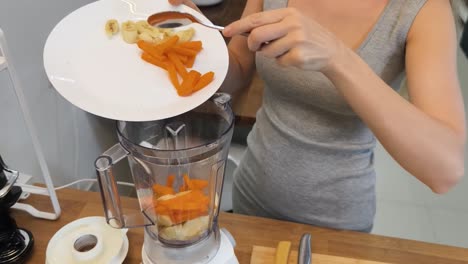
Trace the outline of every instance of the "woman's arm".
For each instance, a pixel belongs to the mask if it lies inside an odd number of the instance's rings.
[[[449,0],[428,0],[413,23],[407,42],[406,65],[411,102],[407,101],[380,79],[362,59],[321,25],[294,8],[279,9],[250,15],[226,27],[224,31],[225,36],[232,36],[251,31],[247,45],[251,51],[259,51],[265,56],[277,59],[278,63],[287,66],[293,66],[304,70],[321,71],[331,80],[353,109],[369,127],[394,159],[405,169],[437,193],[445,193],[460,180],[464,172],[465,125],[464,108],[458,82],[456,63],[456,35]]]
[[[456,35],[449,0],[429,0],[419,13],[412,26],[407,39],[406,64],[408,89],[411,103],[406,101],[386,84],[354,53],[346,49],[323,71],[341,92],[353,109],[366,123],[392,157],[405,169],[437,193],[445,193],[460,180],[464,173],[464,150],[466,139],[464,107],[457,76]]]
[[[234,94],[249,85],[252,79],[255,67],[255,53],[248,49],[246,36],[233,36],[228,45],[229,55],[229,67],[227,75],[220,90],[232,94]],[[245,17],[255,13],[261,12],[263,9],[263,0],[247,0],[245,8],[241,17]]]

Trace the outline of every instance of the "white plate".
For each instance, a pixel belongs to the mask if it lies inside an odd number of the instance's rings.
[[[178,96],[165,71],[144,61],[140,57],[141,52],[136,45],[126,44],[119,34],[110,39],[105,35],[104,26],[108,19],[116,19],[120,22],[128,20],[144,20],[153,13],[170,10],[177,10],[190,13],[204,21],[210,23],[206,17],[186,6],[173,7],[165,0],[100,0],[80,8],[65,17],[53,30],[47,40],[44,50],[44,65],[49,79],[57,91],[72,104],[90,113],[110,119],[128,121],[143,121],[158,120],[178,115],[191,110],[209,99],[220,87],[227,73],[229,60],[226,44],[220,32],[197,24],[180,28],[193,27],[196,31],[194,39],[203,41],[203,49],[199,54],[193,68],[202,73],[213,71],[216,77],[207,87],[187,97]]]

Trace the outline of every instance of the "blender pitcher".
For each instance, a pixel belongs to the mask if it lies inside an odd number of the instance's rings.
[[[145,237],[143,254],[148,263],[207,263],[216,253],[219,247],[219,230],[217,224],[225,166],[233,131],[234,116],[230,106],[230,95],[219,93],[193,110],[178,116],[162,120],[147,122],[133,122],[117,121],[117,130],[119,142],[97,158],[95,165],[106,217],[108,224],[116,228],[145,227]],[[139,201],[141,214],[127,215],[122,210],[112,166],[127,156]]]

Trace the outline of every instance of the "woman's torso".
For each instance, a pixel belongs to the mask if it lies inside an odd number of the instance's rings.
[[[365,230],[371,228],[375,211],[375,175],[373,167],[373,150],[375,143],[373,134],[348,105],[330,81],[320,72],[308,72],[293,68],[285,68],[278,65],[272,60],[256,54],[257,71],[265,82],[263,104],[257,114],[257,121],[248,138],[248,150],[235,176],[235,188],[245,196],[245,205],[237,204],[239,211],[251,211],[250,206],[256,206],[258,215],[339,228]],[[419,0],[363,1],[354,7],[345,5],[360,2],[340,0],[340,10],[368,10],[363,20],[351,12],[339,14],[330,6],[338,1],[319,1],[291,0],[290,6],[307,12],[325,27],[330,29],[361,57],[384,81],[397,88],[404,69],[405,47],[406,36],[413,20],[426,0]],[[287,0],[264,0],[264,10],[288,7]],[[332,16],[341,16],[334,23]]]

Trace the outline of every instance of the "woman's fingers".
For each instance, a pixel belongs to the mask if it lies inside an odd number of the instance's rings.
[[[183,0],[169,0],[169,3],[173,5],[179,5],[184,4],[185,1]]]
[[[289,51],[293,46],[295,41],[291,38],[288,36],[286,36],[273,41],[263,45],[260,50],[260,52],[263,56],[271,58],[277,58],[283,55]]]
[[[275,23],[273,24],[268,24],[264,26],[253,29],[247,39],[249,49],[254,52],[259,50],[263,47],[265,43],[274,41],[281,38],[285,37],[288,33],[288,28],[286,24],[280,23]]]
[[[227,37],[231,37],[235,35],[238,35],[243,33],[250,32],[254,29],[265,25],[280,22],[285,16],[289,14],[289,9],[277,9],[275,10],[271,10],[253,14],[241,19],[236,21],[225,27],[223,34]]]
[[[184,4],[185,5],[186,5],[196,10],[201,13],[200,9],[191,1],[189,0],[168,0],[171,5],[175,5],[175,6]]]
[[[286,66],[294,66],[300,68],[302,68],[304,62],[303,61],[304,57],[300,49],[294,48],[282,55],[277,58],[277,62],[281,65]]]

